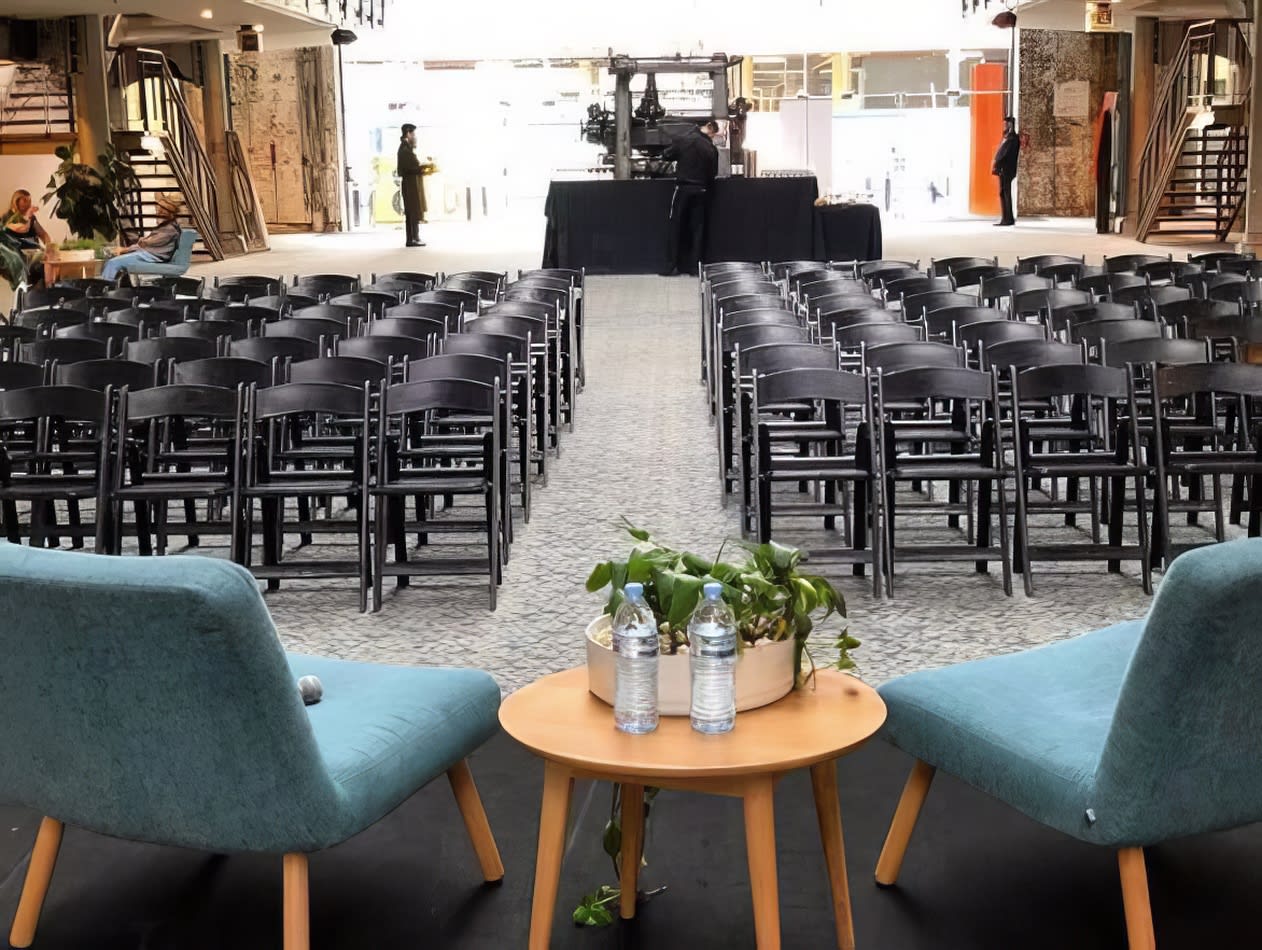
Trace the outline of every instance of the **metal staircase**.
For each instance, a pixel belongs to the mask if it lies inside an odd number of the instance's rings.
[[[48,62],[24,62],[0,66],[0,136],[8,140],[72,136],[75,130],[72,88],[69,76]]]
[[[219,224],[218,182],[180,87],[161,51],[137,48],[120,52],[112,67],[127,102],[125,127],[112,132],[114,146],[128,158],[139,184],[126,201],[129,216],[128,229],[144,233],[157,223],[156,197],[161,192],[180,192],[186,208],[183,222],[196,229],[202,240],[195,249],[217,261],[225,257],[224,238],[237,242],[241,251],[247,250],[247,241],[233,230],[221,236]]]
[[[1140,200],[1137,235],[1141,241],[1164,236],[1225,242],[1245,203],[1248,158],[1249,98],[1252,55],[1241,21],[1218,21],[1199,22],[1189,27],[1179,51],[1161,77],[1156,92],[1152,122],[1140,162],[1138,184]]]

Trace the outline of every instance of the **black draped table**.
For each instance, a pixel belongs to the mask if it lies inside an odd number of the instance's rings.
[[[543,261],[545,267],[585,268],[592,274],[657,274],[667,267],[668,219],[674,179],[552,181],[545,205],[547,220]],[[815,258],[818,241],[818,220],[813,203],[818,193],[815,177],[792,178],[726,178],[716,180],[710,196],[703,261],[773,261]]]
[[[816,208],[817,238],[813,257],[820,260],[839,261],[859,260],[868,261],[881,259],[883,252],[881,222],[878,208],[869,204],[833,205]]]

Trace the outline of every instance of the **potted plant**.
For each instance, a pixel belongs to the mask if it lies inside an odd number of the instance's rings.
[[[120,203],[127,190],[137,186],[138,182],[129,165],[121,159],[112,145],[106,145],[104,153],[98,156],[99,167],[75,162],[73,146],[59,146],[54,153],[62,161],[50,178],[43,202],[54,201],[51,214],[65,221],[74,237],[85,244],[68,242],[58,249],[58,258],[62,260],[89,260],[96,256],[99,248],[116,240],[122,227]]]
[[[626,522],[627,531],[637,543],[625,560],[609,560],[596,565],[586,583],[589,591],[611,588],[603,614],[589,624],[587,634],[589,688],[600,698],[612,703],[613,685],[612,617],[622,600],[626,582],[641,582],[658,624],[660,640],[659,709],[663,715],[688,715],[689,691],[687,623],[702,594],[704,584],[713,580],[723,584],[723,596],[735,615],[738,637],[737,710],[754,708],[779,699],[804,678],[803,659],[808,658],[807,641],[816,624],[835,613],[845,617],[845,601],[824,577],[800,572],[801,551],[771,542],[756,545],[740,542],[744,556],[724,561],[722,548],[714,560],[656,543],[649,533]],[[848,652],[859,643],[842,630],[836,641],[837,657],[831,665],[843,670],[855,666]]]
[[[0,277],[4,278],[12,289],[16,290],[20,283],[25,279],[26,271],[26,262],[18,246],[0,230]]]
[[[659,710],[663,715],[688,715],[690,694],[687,623],[702,594],[704,584],[715,580],[723,585],[723,598],[734,609],[739,657],[736,674],[738,711],[778,700],[796,686],[805,686],[816,667],[806,642],[818,624],[834,614],[845,618],[845,600],[824,577],[800,572],[802,551],[772,542],[757,544],[738,542],[742,555],[725,561],[722,547],[713,559],[667,547],[624,519],[624,526],[636,543],[626,559],[597,563],[585,584],[590,592],[611,588],[603,613],[587,626],[589,688],[599,697],[612,704],[613,686],[612,616],[623,599],[623,586],[628,582],[640,582],[660,629]],[[572,916],[576,924],[598,926],[613,922],[612,907],[619,894],[616,886],[604,885],[585,897]],[[602,846],[618,870],[621,838],[618,786],[614,786],[610,815],[602,837]],[[842,626],[835,641],[836,657],[829,665],[845,671],[856,667],[848,652],[860,645]],[[645,816],[647,822],[657,790],[645,788]]]

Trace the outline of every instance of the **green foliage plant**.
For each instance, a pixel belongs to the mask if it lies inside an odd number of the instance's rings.
[[[623,519],[623,525],[635,543],[625,560],[608,560],[595,565],[585,584],[590,593],[610,588],[604,611],[611,616],[624,599],[623,588],[627,582],[640,582],[658,625],[661,651],[674,655],[687,645],[687,622],[702,596],[703,585],[712,581],[722,584],[724,600],[733,608],[741,651],[762,641],[793,640],[798,687],[810,677],[802,673],[808,638],[818,624],[835,614],[846,617],[845,600],[824,577],[800,572],[802,552],[773,542],[758,544],[739,542],[740,556],[724,561],[722,546],[713,560],[655,542],[650,533]],[[598,927],[612,924],[620,890],[612,885],[603,885],[584,897],[571,916],[576,925]],[[616,874],[620,866],[621,837],[619,800],[620,786],[614,784],[610,814],[602,836],[602,847],[612,860]],[[829,665],[841,670],[852,670],[856,664],[848,652],[861,644],[842,628],[835,642],[837,658]],[[646,832],[658,788],[645,788]],[[641,896],[650,897],[664,888]]]
[[[42,199],[45,204],[55,200],[51,210],[54,216],[66,221],[71,232],[80,239],[91,240],[98,236],[108,242],[115,241],[121,229],[120,204],[126,191],[136,186],[137,182],[129,164],[120,157],[112,145],[106,145],[104,153],[98,156],[98,166],[75,162],[73,146],[62,145],[54,153],[61,161],[48,182],[48,191]]]
[[[26,262],[16,243],[10,239],[0,229],[0,277],[4,278],[12,289],[16,289],[26,276]]]
[[[772,542],[758,544],[738,541],[741,555],[724,561],[722,547],[713,560],[655,542],[650,533],[624,520],[623,525],[636,543],[625,560],[608,560],[595,565],[586,582],[588,592],[611,588],[604,612],[613,615],[623,598],[623,588],[627,582],[643,583],[646,600],[657,620],[663,653],[674,654],[687,644],[687,622],[701,597],[704,584],[717,580],[723,587],[723,599],[731,606],[736,620],[739,650],[766,640],[773,642],[794,639],[798,686],[804,681],[802,660],[807,654],[807,640],[818,624],[835,615],[846,617],[844,597],[824,577],[800,571],[802,551]],[[835,641],[836,660],[828,665],[844,671],[856,667],[848,652],[861,644],[843,629]]]

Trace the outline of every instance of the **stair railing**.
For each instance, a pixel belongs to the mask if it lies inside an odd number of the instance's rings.
[[[1233,127],[1225,140],[1217,160],[1216,178],[1216,237],[1219,242],[1226,241],[1245,204],[1247,187],[1249,127],[1249,111],[1251,103],[1251,90],[1246,89],[1241,101],[1243,121]]]
[[[1141,157],[1138,176],[1140,207],[1138,218],[1138,233],[1142,239],[1151,227],[1163,200],[1165,185],[1178,162],[1184,139],[1192,120],[1192,110],[1212,105],[1214,85],[1215,52],[1217,25],[1213,20],[1192,25],[1185,35],[1178,53],[1161,77],[1155,94],[1152,119]]]
[[[128,122],[129,127],[154,135],[163,142],[166,160],[181,187],[186,207],[207,251],[216,259],[223,259],[223,250],[219,235],[218,186],[213,169],[178,82],[171,71],[164,54],[157,50],[136,48],[134,58],[120,55],[116,61],[121,87],[125,90],[134,82],[138,88],[139,116]],[[135,62],[136,76],[129,75],[128,62]]]

